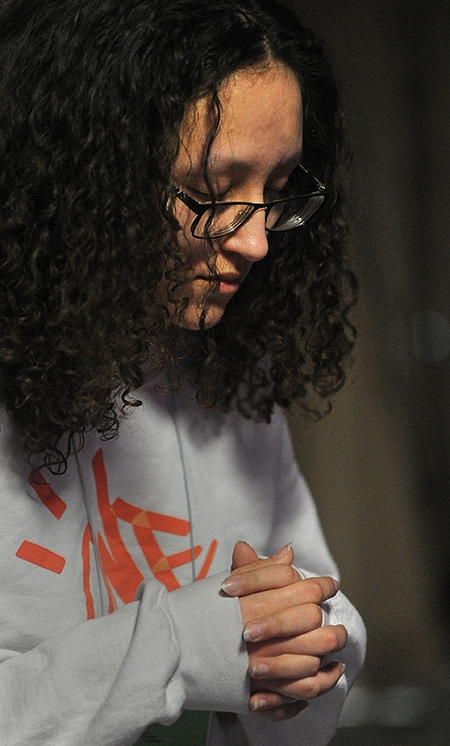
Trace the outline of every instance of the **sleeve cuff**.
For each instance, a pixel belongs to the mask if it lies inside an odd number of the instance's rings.
[[[238,599],[229,597],[221,591],[221,584],[230,572],[224,572],[179,588],[167,595],[165,605],[171,617],[180,652],[180,664],[176,675],[181,678],[186,698],[184,708],[196,710],[210,710],[246,713],[250,696],[247,648],[242,636],[243,623]]]

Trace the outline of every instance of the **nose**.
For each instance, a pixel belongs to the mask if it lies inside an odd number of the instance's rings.
[[[265,210],[262,208],[253,213],[250,218],[232,233],[220,239],[219,244],[222,250],[238,254],[248,261],[253,263],[262,260],[266,255],[268,251],[268,247],[267,232],[265,226]]]

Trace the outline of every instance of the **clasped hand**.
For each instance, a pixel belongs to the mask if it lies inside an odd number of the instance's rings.
[[[340,584],[330,577],[303,579],[292,565],[294,554],[289,545],[267,559],[260,560],[250,545],[239,541],[233,552],[233,570],[222,586],[227,595],[239,597],[244,625],[244,638],[247,643],[251,684],[250,710],[271,720],[283,720],[294,716],[307,706],[308,701],[331,690],[345,671],[345,665],[337,660],[323,667],[323,656],[336,654],[346,646],[347,632],[343,625],[324,625],[321,604],[336,594]]]

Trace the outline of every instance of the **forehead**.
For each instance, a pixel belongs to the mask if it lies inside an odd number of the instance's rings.
[[[223,168],[261,169],[264,163],[269,171],[284,163],[292,163],[300,158],[302,143],[303,117],[301,90],[295,75],[286,66],[274,65],[266,68],[240,71],[224,81],[219,92],[220,104],[220,126],[209,153],[209,163],[214,172]],[[181,148],[176,165],[177,171],[188,171],[200,169],[212,128],[214,115],[210,96],[199,99],[186,113],[180,131]]]

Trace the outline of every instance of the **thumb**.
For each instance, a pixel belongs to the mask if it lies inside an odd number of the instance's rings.
[[[235,570],[258,560],[258,556],[250,545],[243,541],[239,541],[235,545],[232,557],[232,569]]]
[[[291,542],[283,547],[270,557],[264,559],[260,559],[252,547],[244,541],[240,541],[235,545],[232,557],[232,572],[237,572],[241,570],[246,571],[274,564],[292,564],[294,554]]]

